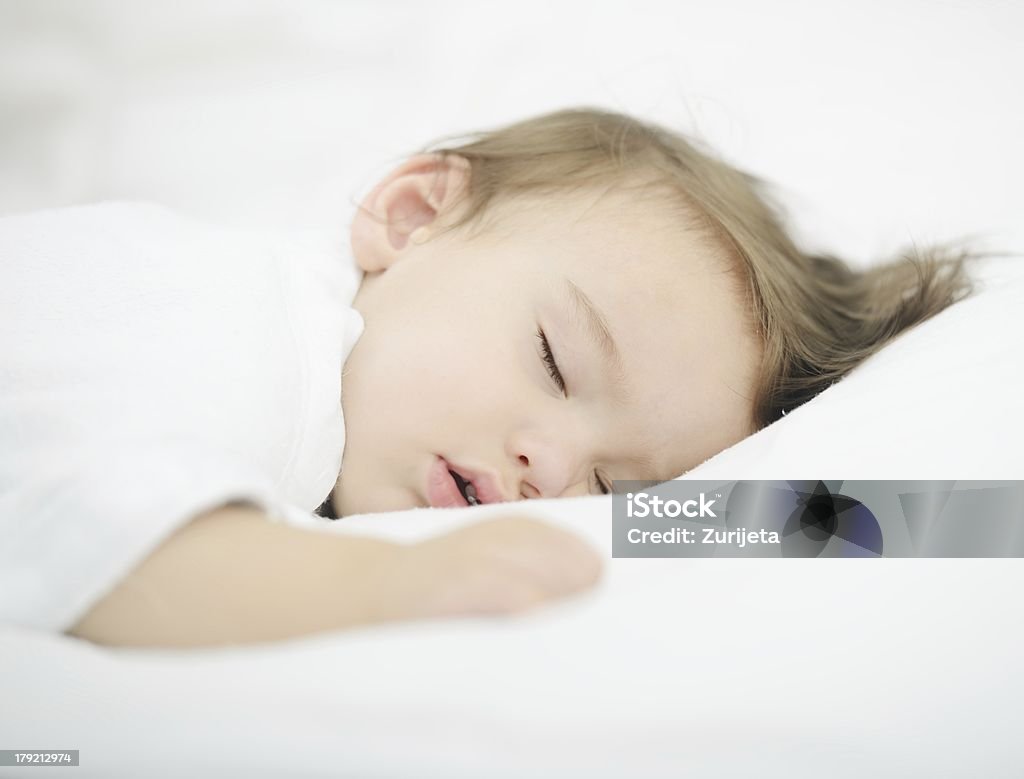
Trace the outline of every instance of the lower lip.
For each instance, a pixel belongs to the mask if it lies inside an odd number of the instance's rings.
[[[442,457],[436,457],[427,477],[426,497],[431,507],[437,508],[458,507],[464,507],[469,505],[462,495],[449,471],[449,465]]]

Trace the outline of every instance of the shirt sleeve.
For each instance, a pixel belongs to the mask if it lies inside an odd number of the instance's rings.
[[[104,448],[92,447],[76,456],[64,454],[53,468],[0,496],[0,622],[56,632],[68,630],[169,536],[199,514],[230,502],[245,502],[265,510],[271,520],[282,521],[296,510],[281,499],[272,482],[239,458],[200,441],[149,440],[109,444]]]
[[[307,435],[318,409],[340,406],[328,341],[317,364],[306,354],[305,336],[320,329],[321,319],[306,321],[288,305],[295,277],[302,281],[312,274],[289,273],[291,256],[275,236],[222,229],[146,204],[106,203],[0,218],[0,504],[0,621],[51,631],[66,631],[175,531],[201,513],[233,501],[262,507],[272,519],[291,519],[290,507],[317,505],[329,487],[341,443],[335,435]]]

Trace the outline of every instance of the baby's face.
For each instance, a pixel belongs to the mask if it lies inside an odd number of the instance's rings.
[[[599,494],[617,479],[656,480],[672,479],[752,433],[752,398],[760,348],[731,277],[692,236],[673,224],[654,199],[639,200],[636,193],[538,199],[504,216],[496,231],[470,240],[454,233],[403,245],[387,269],[366,274],[355,303],[367,325],[344,367],[342,393],[347,439],[341,474],[332,496],[340,516],[435,505],[444,490],[429,486],[442,458],[449,468],[489,478],[503,501]],[[548,363],[542,332],[555,366]]]

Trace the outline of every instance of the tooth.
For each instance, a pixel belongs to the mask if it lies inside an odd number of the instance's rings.
[[[468,482],[466,484],[466,492],[467,496],[471,497],[476,498],[477,496],[474,485]]]

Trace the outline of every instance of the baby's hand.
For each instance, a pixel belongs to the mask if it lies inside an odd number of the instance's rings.
[[[595,551],[575,535],[535,519],[508,517],[481,522],[405,548],[396,568],[401,594],[393,601],[400,610],[390,618],[405,619],[514,613],[544,602],[584,590],[594,585],[601,576],[602,563]]]

